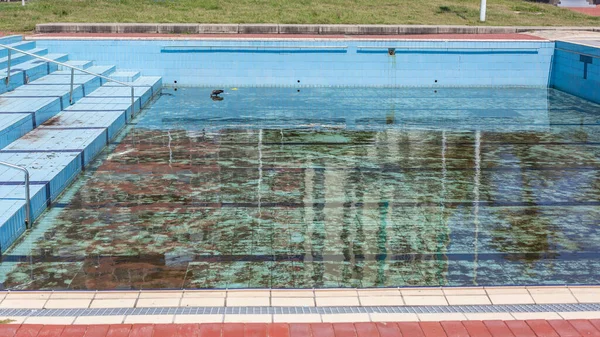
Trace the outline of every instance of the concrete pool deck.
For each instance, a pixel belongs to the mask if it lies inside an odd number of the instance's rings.
[[[600,286],[547,287],[477,287],[455,288],[446,287],[424,288],[275,290],[245,289],[234,290],[90,291],[22,292],[16,291],[0,293],[0,319],[10,319],[16,323],[37,324],[204,323],[281,323],[433,321],[561,319],[600,319]]]

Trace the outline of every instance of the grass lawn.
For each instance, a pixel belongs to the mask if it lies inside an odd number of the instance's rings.
[[[23,32],[32,31],[37,23],[64,22],[128,22],[185,23],[256,23],[365,24],[433,24],[456,25],[478,25],[479,9],[479,0],[30,0],[24,8],[18,3],[10,3],[0,2],[0,31],[11,32]],[[550,5],[534,3],[521,0],[488,0],[488,20],[485,25],[561,25],[584,26],[599,25],[600,17],[592,17],[576,13]]]

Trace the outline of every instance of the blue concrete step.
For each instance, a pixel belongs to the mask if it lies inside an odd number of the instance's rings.
[[[9,47],[15,48],[20,50],[27,51],[34,49],[36,47],[36,43],[33,41],[19,41],[19,42],[7,44],[5,43],[0,43],[5,45]],[[0,47],[0,57],[7,57],[9,49],[4,48]],[[11,51],[11,53],[15,54],[15,51]]]
[[[132,119],[131,100],[131,88],[120,85],[113,82],[107,82],[101,87],[80,100],[76,104],[65,109],[65,111],[127,111],[127,120]],[[151,98],[154,94],[159,92],[162,85],[162,79],[159,77],[139,77],[136,81],[130,82],[125,82],[134,85],[135,107],[135,112],[138,113],[141,109]]]
[[[142,76],[132,82],[125,82],[132,85],[136,87],[150,87],[152,90],[152,95],[159,93],[162,87],[162,78],[155,76]],[[109,82],[104,85],[110,87],[124,87],[116,83]]]
[[[0,160],[27,167],[31,173],[31,203],[33,218],[37,217],[64,189],[74,178],[117,134],[120,129],[124,127],[131,112],[131,89],[108,82],[79,100],[34,130],[0,150]],[[0,168],[0,225],[0,251],[4,251],[24,232],[24,189],[19,180],[19,171],[9,172]],[[131,82],[135,86],[134,90],[136,113],[152,99],[152,95],[160,93],[162,82],[161,77],[140,77]],[[36,85],[25,85],[16,90],[13,97],[35,91]],[[12,125],[18,123],[26,125],[33,123],[31,119],[11,115]],[[50,95],[51,87],[64,89],[65,85],[37,85],[42,91],[50,90],[45,95]],[[60,77],[65,75],[57,74],[44,77]],[[1,101],[9,101],[13,98],[5,98]]]
[[[34,56],[28,55],[21,53],[13,53],[11,56],[11,67],[16,66],[21,63],[34,59]],[[41,56],[48,54],[47,49],[37,48],[26,51],[30,53]],[[0,57],[0,69],[8,68],[8,56]]]
[[[58,69],[56,64],[37,59],[35,59],[18,64],[11,68],[11,78],[9,84],[4,80],[0,80],[0,94],[13,90],[22,85],[40,78]],[[63,62],[68,60],[68,54],[48,54],[43,57],[59,62]],[[0,69],[0,79],[6,79],[7,75],[7,68],[3,69]]]
[[[0,96],[0,117],[5,114],[12,114],[16,113],[23,114],[31,114],[34,127],[44,122],[61,111],[61,103],[59,98],[53,97],[36,97],[15,99],[11,99]]]
[[[45,97],[59,98],[60,102],[61,110],[63,110],[70,105],[70,86],[48,85],[33,85],[35,86],[24,85],[10,92],[5,93],[0,96],[0,99],[18,99],[22,98]],[[83,97],[83,85],[74,85],[73,90],[73,101],[75,102]]]
[[[81,170],[81,153],[49,153],[45,152],[23,153],[0,153],[0,161],[9,162],[29,169],[30,177],[31,208],[33,216],[38,216],[48,205],[50,200],[54,200],[77,175]],[[25,200],[18,199],[25,193],[18,190],[24,190],[23,184],[23,172],[5,167],[0,167],[0,186],[13,186],[18,188],[6,188],[0,189],[0,200],[0,248],[3,253],[25,230],[24,222],[25,218]]]
[[[0,95],[0,149],[11,143],[69,106],[70,75],[63,75],[58,71],[19,87],[11,92]],[[85,94],[86,90],[92,91],[100,86],[101,80],[97,77],[90,75],[75,75],[75,84],[73,94],[74,101],[81,99]],[[97,71],[104,74],[109,74],[114,71],[114,67],[90,67],[91,71]]]
[[[131,88],[122,86],[117,87],[113,86],[109,86],[107,83],[86,96],[86,98],[103,98],[107,97],[118,98],[130,99],[131,95]],[[136,107],[143,106],[147,104],[153,95],[151,87],[134,87],[134,97],[136,97]],[[138,102],[138,97],[139,99],[139,105]]]
[[[115,66],[94,66],[92,61],[68,61],[68,55],[50,54],[44,49],[35,48],[35,43],[23,41],[20,36],[0,37],[0,43],[6,44],[41,55],[47,55],[51,59],[134,85],[134,107],[131,106],[131,89],[90,75],[76,72],[74,78],[73,98],[75,103],[71,105],[69,101],[71,69],[41,61],[20,53],[11,54],[11,84],[15,87],[5,86],[0,98],[0,160],[26,167],[30,173],[31,212],[34,219],[42,213],[92,160],[118,133],[132,116],[132,109],[137,113],[162,89],[161,77],[142,77],[139,72],[127,70],[117,72]],[[0,252],[4,252],[25,230],[25,197],[22,172],[0,166]],[[6,76],[6,54],[0,51],[0,76]]]
[[[33,129],[33,114],[27,113],[5,113],[0,115],[0,149],[6,146],[17,139],[21,137],[31,130]]]
[[[90,111],[88,112],[97,111],[126,111],[129,120],[131,117],[131,97],[124,98],[106,97],[100,97],[96,96],[94,97],[85,97],[80,100],[74,105],[67,107],[64,111]],[[141,109],[141,101],[140,97],[134,97],[135,107],[135,113],[139,112]]]
[[[102,127],[85,127],[61,129],[53,128],[39,127],[29,133],[25,136],[13,142],[8,146],[0,150],[0,154],[3,153],[80,153],[81,167],[84,167],[108,144],[109,140],[106,128]]]
[[[22,42],[22,36],[20,35],[9,35],[11,36],[0,37],[0,44],[4,44],[6,45],[20,42],[21,40]]]
[[[125,71],[121,70],[112,74],[110,77],[112,79],[123,82],[132,82],[136,80],[140,77],[140,72],[134,71]]]
[[[93,113],[88,113],[76,111],[63,111],[43,124],[38,128],[53,129],[73,129],[92,128],[90,129],[102,128],[106,129],[107,135],[109,140],[112,140],[125,125],[126,123],[126,115],[124,111],[93,111]]]
[[[70,70],[59,70],[35,81],[30,82],[29,85],[61,85],[70,84],[71,77]],[[74,78],[74,83],[78,85],[83,85],[84,94],[91,92],[101,86],[105,80],[92,75],[77,73],[76,71]],[[92,66],[85,70],[105,76],[112,74],[115,70],[115,66]]]
[[[83,61],[79,60],[75,61],[76,60],[72,61],[62,62],[64,63],[71,66],[85,70],[93,66],[93,61]],[[71,69],[67,67],[59,66],[58,69],[61,70],[69,70]]]
[[[0,218],[0,224],[4,224],[0,229],[0,251],[3,251],[25,231],[25,227],[23,224],[25,220],[25,187],[17,181],[9,185],[0,185]],[[46,184],[35,183],[30,185],[30,197],[32,209],[31,208],[32,219],[40,215],[46,209],[47,191]]]
[[[87,71],[109,77],[116,71],[116,66],[112,65],[105,65],[101,66],[91,66],[86,69]],[[64,70],[59,70],[55,72],[52,73],[52,75],[59,76],[70,76],[71,72],[71,69],[66,69]],[[75,70],[75,76],[93,76],[83,73],[79,73]]]

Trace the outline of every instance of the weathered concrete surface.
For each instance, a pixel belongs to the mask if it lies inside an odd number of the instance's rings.
[[[238,32],[241,34],[279,34],[279,25],[275,24],[240,24]]]
[[[438,26],[438,34],[477,34],[478,32],[478,27],[474,26]]]
[[[117,29],[117,33],[143,34],[151,34],[158,33],[158,24],[131,24],[121,23],[123,24],[118,24]]]
[[[118,33],[118,24],[112,23],[81,23],[79,24],[74,24],[77,28],[77,33]],[[65,25],[67,24],[62,24]]]
[[[510,34],[535,31],[600,31],[600,27],[516,27],[475,26],[419,25],[334,25],[326,24],[320,25],[298,24],[159,24],[137,23],[129,24],[107,23],[48,23],[36,25],[36,33],[132,33],[149,34],[153,33],[194,34],[300,34],[323,35],[415,35],[438,34]]]
[[[61,24],[63,23],[53,23],[49,24],[40,24],[36,25],[36,32],[41,33],[76,33],[77,31],[77,25],[76,25],[69,23]]]
[[[319,34],[320,25],[297,24],[280,24],[279,27],[279,34],[310,34],[315,35]]]
[[[579,41],[579,42],[587,40],[600,41],[600,31],[573,31],[551,30],[546,30],[544,31],[536,31],[528,33],[530,35],[536,36],[553,41],[557,40],[570,41]]]
[[[158,24],[158,33],[163,34],[200,34],[200,28],[198,24]]]
[[[198,26],[200,34],[237,34],[239,31],[239,24],[201,24]]]
[[[319,32],[319,34],[328,35],[355,35],[359,34],[359,29],[358,25],[320,25]]]
[[[358,31],[359,35],[397,35],[399,31],[399,26],[395,25],[358,25]]]
[[[413,35],[436,34],[438,33],[438,26],[413,25],[405,25],[401,26],[398,26],[398,34],[401,35],[407,34]]]

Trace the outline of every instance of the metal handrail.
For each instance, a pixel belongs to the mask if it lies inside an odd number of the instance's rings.
[[[109,82],[113,82],[131,88],[131,103],[132,115],[134,115],[135,109],[135,86],[127,83],[112,79],[109,77],[99,74],[95,73],[79,68],[57,61],[50,59],[31,53],[12,47],[2,44],[0,44],[0,48],[4,48],[8,50],[8,56],[7,75],[6,82],[7,86],[10,81],[11,55],[11,51],[13,51],[34,57],[35,58],[59,65],[71,69],[70,93],[69,100],[70,104],[73,104],[74,76],[74,72],[77,71],[90,75],[104,79]]]
[[[19,170],[24,172],[25,176],[25,192],[26,210],[25,208],[26,215],[25,219],[26,224],[26,228],[29,228],[31,226],[30,215],[30,200],[29,177],[29,171],[24,167],[19,166],[9,163],[0,161],[0,165]]]

